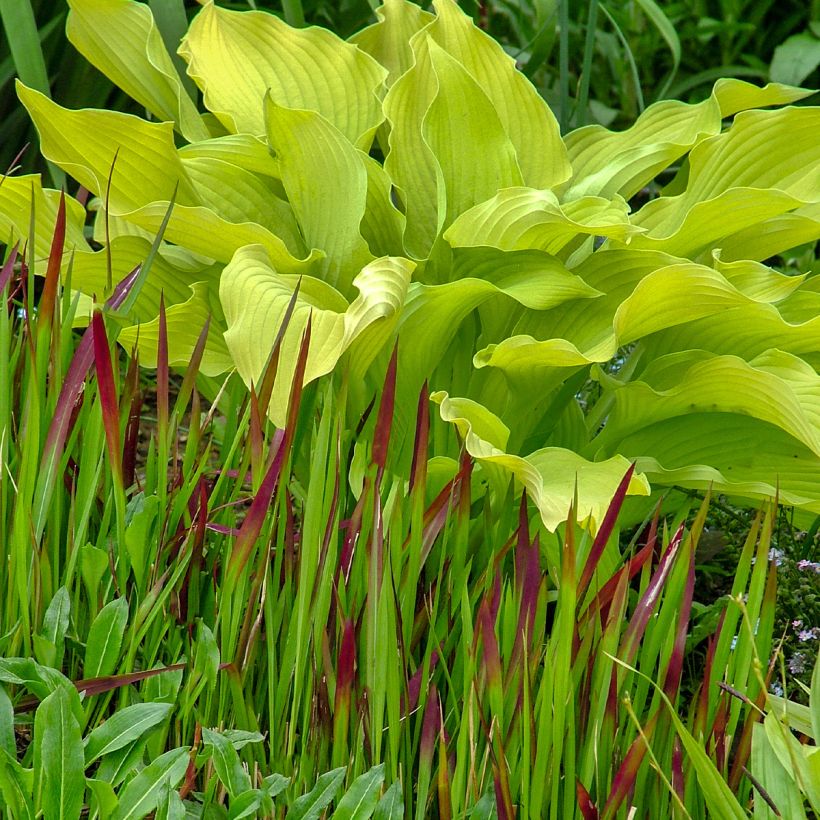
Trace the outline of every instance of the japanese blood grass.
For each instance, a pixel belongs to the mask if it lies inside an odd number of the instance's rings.
[[[500,515],[491,514],[481,469],[463,452],[454,475],[432,459],[427,388],[417,403],[411,481],[395,478],[394,399],[399,356],[393,354],[380,391],[363,417],[348,419],[345,402],[325,380],[304,387],[294,379],[286,427],[276,430],[259,410],[279,362],[278,342],[268,357],[268,371],[251,393],[231,377],[208,410],[200,398],[195,360],[179,381],[160,360],[156,422],[135,368],[99,367],[107,346],[90,344],[101,322],[114,326],[116,305],[138,277],[131,276],[81,339],[70,331],[73,306],[56,283],[51,322],[41,298],[37,313],[24,313],[27,267],[12,253],[0,278],[5,308],[0,315],[4,482],[0,482],[5,578],[0,675],[0,793],[15,816],[78,816],[83,805],[98,817],[171,816],[223,805],[231,817],[258,816],[416,816],[625,817],[633,806],[648,816],[701,816],[723,805],[727,816],[745,816],[759,770],[758,710],[766,695],[755,665],[769,663],[776,575],[767,562],[772,511],[758,516],[741,555],[730,604],[710,641],[702,683],[691,703],[680,694],[694,575],[693,557],[708,501],[689,526],[655,517],[630,544],[619,536],[619,513],[632,473],[626,474],[594,537],[573,518],[555,534],[547,531],[526,496],[510,495]],[[797,739],[778,741],[768,728],[773,749],[813,758]],[[127,512],[120,528],[114,501],[118,468]],[[30,501],[48,491],[40,521]],[[305,333],[299,360],[305,360],[311,337]]]

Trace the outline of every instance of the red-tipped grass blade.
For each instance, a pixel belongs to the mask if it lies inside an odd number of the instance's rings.
[[[419,394],[417,409],[413,454],[410,477],[410,490],[419,487],[423,489],[426,485],[427,466],[430,422],[428,388],[426,379]]]
[[[123,478],[119,422],[119,405],[110,352],[102,312],[96,309],[92,318],[94,356],[104,428],[113,473],[121,487]]]
[[[387,461],[387,456],[394,413],[397,367],[398,344],[395,345],[389,362],[385,378],[374,434],[372,456],[373,462],[377,467],[379,476],[384,472]]]
[[[590,797],[589,793],[579,779],[576,783],[576,794],[578,805],[584,820],[599,820],[599,814],[597,809]]]
[[[6,287],[11,279],[18,256],[19,252],[19,241],[12,248],[5,262],[0,270],[0,295],[4,292]]]
[[[76,349],[64,379],[47,434],[40,466],[33,508],[34,531],[35,540],[39,540],[56,478],[56,467],[72,425],[74,407],[81,398],[84,389],[86,376],[94,362],[94,352],[93,329],[88,327]],[[115,310],[119,308],[137,277],[140,268],[135,268],[117,284],[111,296],[105,304],[108,309]]]
[[[50,328],[53,320],[66,232],[66,213],[64,192],[61,191],[60,199],[52,239],[43,289],[41,295],[38,308],[38,331],[41,332],[45,329]]]
[[[587,587],[592,578],[616,523],[626,496],[630,482],[636,466],[632,463],[621,481],[609,505],[603,520],[595,538],[581,575],[577,591],[578,606],[582,604]]]
[[[680,611],[676,636],[672,652],[667,667],[662,690],[673,703],[680,684],[686,641],[689,629],[689,621],[692,605],[695,581],[695,551],[694,546],[690,541],[689,546],[689,564],[683,598],[680,605]]]
[[[625,633],[619,650],[618,657],[627,663],[632,664],[647,625],[657,603],[664,585],[671,571],[680,549],[685,525],[681,524],[661,558],[660,562],[643,595],[637,604]]]
[[[298,411],[302,393],[304,376],[311,335],[311,321],[309,317],[303,336],[292,383],[288,411],[287,424],[284,431],[277,430],[271,442],[271,449],[275,454],[240,528],[228,565],[228,577],[235,581],[246,565],[263,525],[295,433]]]

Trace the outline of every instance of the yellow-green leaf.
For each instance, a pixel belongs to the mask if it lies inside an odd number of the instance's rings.
[[[189,73],[203,91],[205,105],[219,117],[229,131],[262,136],[266,130],[263,102],[267,93],[277,105],[287,108],[316,111],[330,122],[353,143],[364,149],[368,149],[376,129],[383,119],[378,93],[387,73],[375,60],[353,45],[346,43],[325,28],[294,29],[267,11],[229,11],[208,1],[192,22],[180,51],[189,64]]]
[[[208,139],[209,133],[194,104],[184,89],[148,5],[130,0],[69,0],[70,9],[66,25],[66,35],[75,48],[119,87],[161,120],[174,122],[180,133],[189,141]]]

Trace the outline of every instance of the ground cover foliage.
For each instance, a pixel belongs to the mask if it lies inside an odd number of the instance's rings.
[[[78,816],[84,805],[99,816],[320,816],[627,816],[632,806],[649,816],[781,816],[818,811],[818,671],[798,703],[766,694],[776,683],[791,694],[773,642],[777,577],[774,495],[808,524],[818,514],[816,280],[765,264],[774,257],[806,258],[819,234],[818,108],[792,105],[810,93],[791,86],[722,80],[703,103],[656,103],[624,133],[593,126],[562,135],[551,110],[496,43],[448,0],[429,12],[395,0],[347,43],[324,29],[294,29],[269,14],[203,6],[182,41],[183,78],[143,3],[72,0],[66,32],[79,51],[153,115],[150,120],[103,109],[68,110],[20,82],[17,93],[39,131],[43,156],[83,186],[79,197],[64,196],[32,175],[6,175],[0,186],[0,218],[8,241],[0,318],[1,522],[5,532],[0,790],[15,816]],[[728,597],[695,625],[695,559],[709,504],[690,509],[691,494],[710,490],[764,508],[744,542]],[[705,661],[692,680],[682,681],[685,656],[705,640]],[[147,391],[139,365],[156,374]]]

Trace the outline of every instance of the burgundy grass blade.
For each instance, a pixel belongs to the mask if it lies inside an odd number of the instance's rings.
[[[66,233],[66,219],[65,194],[61,190],[61,193],[48,261],[45,279],[38,310],[38,330],[51,327],[55,306]]]
[[[95,310],[92,319],[92,324],[95,364],[96,368],[103,422],[112,468],[115,477],[121,484],[123,479],[123,470],[119,423],[119,410],[116,386],[106,331],[101,311]]]
[[[615,816],[620,806],[633,790],[639,769],[646,755],[647,749],[647,742],[652,738],[657,722],[659,713],[657,710],[644,729],[644,738],[639,734],[632,742],[622,763],[613,779],[612,788],[602,811],[602,819],[607,820]]]
[[[429,692],[423,718],[420,742],[420,765],[425,765],[429,768],[432,764],[432,760],[435,747],[435,742],[441,726],[441,708],[439,696],[436,687],[432,685]]]
[[[576,793],[578,805],[584,820],[599,820],[599,814],[597,809],[590,797],[589,793],[579,779],[576,783]]]
[[[260,533],[293,440],[301,398],[311,333],[311,319],[309,317],[303,336],[291,387],[286,428],[275,432],[271,444],[271,448],[275,454],[257,493],[240,528],[228,566],[228,576],[235,580],[246,565],[254,545]]]
[[[208,316],[190,357],[189,364],[184,375],[183,379],[175,405],[175,410],[178,414],[186,407],[193,391],[195,385],[196,377],[199,371],[209,332],[211,317]]]
[[[626,496],[629,485],[634,473],[635,467],[634,462],[628,469],[621,481],[608,507],[607,511],[595,538],[581,575],[577,591],[578,607],[582,605],[583,600],[586,589],[592,578],[616,523]]]
[[[430,421],[428,389],[428,384],[426,379],[420,391],[417,407],[415,436],[409,486],[411,491],[417,487],[424,488],[426,484]]]
[[[271,398],[279,363],[281,348],[285,333],[290,324],[300,290],[302,281],[300,277],[286,309],[285,313],[280,324],[261,378],[259,384],[259,404],[263,411],[263,415],[267,415],[267,410],[270,404]]]
[[[123,452],[123,472],[124,486],[129,487],[134,484],[136,471],[138,440],[142,405],[144,396],[139,387],[139,377],[138,358],[136,353],[130,358],[126,377],[127,395],[131,395]]]
[[[688,633],[695,581],[695,548],[690,542],[689,556],[689,565],[683,598],[681,602],[677,633],[673,649],[667,667],[662,690],[673,703],[680,685],[686,640]]]
[[[19,241],[12,248],[6,261],[0,269],[0,295],[4,292],[6,287],[11,279],[18,256],[19,250]]]
[[[683,522],[670,542],[660,561],[658,566],[643,595],[639,601],[624,635],[618,655],[625,663],[632,664],[641,639],[679,552],[683,536],[684,528]]]
[[[90,326],[85,332],[76,350],[64,379],[46,439],[40,470],[41,474],[50,475],[50,465],[62,450],[71,427],[71,422],[73,409],[81,397],[86,377],[94,361],[94,351],[93,330]],[[139,270],[138,266],[130,272],[116,287],[113,294],[106,303],[107,308],[115,310],[120,306],[136,280]]]
[[[373,462],[377,467],[379,476],[384,470],[386,465],[388,448],[394,413],[396,385],[398,344],[395,344],[387,370],[374,433],[372,454]]]

